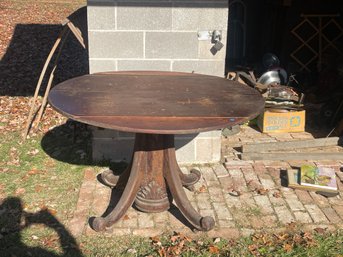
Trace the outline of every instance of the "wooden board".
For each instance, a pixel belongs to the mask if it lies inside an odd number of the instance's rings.
[[[294,153],[242,153],[241,158],[243,160],[278,160],[282,161],[293,160],[343,160],[343,153],[335,152],[337,153],[330,153],[324,152],[320,153],[316,152],[306,153],[296,153],[292,152]]]
[[[342,144],[342,140],[338,137],[332,137],[328,138],[323,138],[303,140],[299,140],[279,142],[258,143],[245,145],[241,148],[244,153],[249,152],[263,152],[275,150],[295,150],[301,148],[323,147],[328,146],[336,146]]]

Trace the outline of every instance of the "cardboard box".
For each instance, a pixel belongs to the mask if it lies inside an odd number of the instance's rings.
[[[283,113],[277,112],[273,112],[267,110],[261,115],[258,118],[257,124],[263,133],[284,132],[304,132],[305,128],[305,110],[299,111],[292,111]]]

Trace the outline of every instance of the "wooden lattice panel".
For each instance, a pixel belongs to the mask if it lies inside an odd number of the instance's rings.
[[[339,15],[321,15],[312,14],[308,15],[300,15],[304,18],[300,23],[291,30],[291,33],[300,41],[300,45],[291,53],[291,57],[301,66],[301,70],[311,71],[309,67],[314,61],[318,60],[318,67],[321,71],[322,59],[323,53],[329,49],[330,47],[334,49],[339,55],[343,56],[343,52],[335,44],[343,35],[343,29],[340,25],[336,20]],[[329,26],[335,26],[338,32],[336,36],[330,39],[325,30]],[[310,26],[313,30],[312,35],[303,35],[298,32],[306,26]],[[302,60],[299,56],[305,51],[310,51],[312,55],[307,56],[306,60]],[[318,40],[318,48],[311,46],[310,42],[313,40]]]

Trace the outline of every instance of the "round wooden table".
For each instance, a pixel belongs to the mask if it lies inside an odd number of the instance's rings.
[[[169,72],[145,71],[135,71],[133,72],[120,72],[100,73],[73,78],[54,87],[49,94],[49,103],[57,111],[74,120],[99,127],[136,133],[133,153],[131,162],[128,167],[119,177],[114,175],[112,171],[107,171],[100,175],[107,185],[124,188],[121,198],[113,210],[105,217],[98,217],[94,219],[92,226],[96,231],[101,231],[117,222],[134,202],[138,209],[145,212],[159,212],[169,209],[171,197],[175,200],[178,208],[187,219],[196,229],[207,231],[214,227],[214,219],[208,216],[202,217],[191,205],[185,194],[183,186],[191,188],[200,178],[200,171],[192,170],[190,174],[182,173],[177,163],[175,155],[174,134],[183,134],[196,133],[218,129],[242,123],[255,117],[263,111],[264,101],[260,94],[256,90],[244,85],[218,77],[196,74]]]

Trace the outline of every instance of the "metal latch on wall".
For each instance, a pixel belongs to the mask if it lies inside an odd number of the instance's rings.
[[[204,41],[209,40],[214,44],[212,48],[210,50],[213,55],[214,55],[223,48],[224,44],[221,42],[222,38],[222,31],[218,30],[215,30],[211,31],[198,31],[198,40]]]

